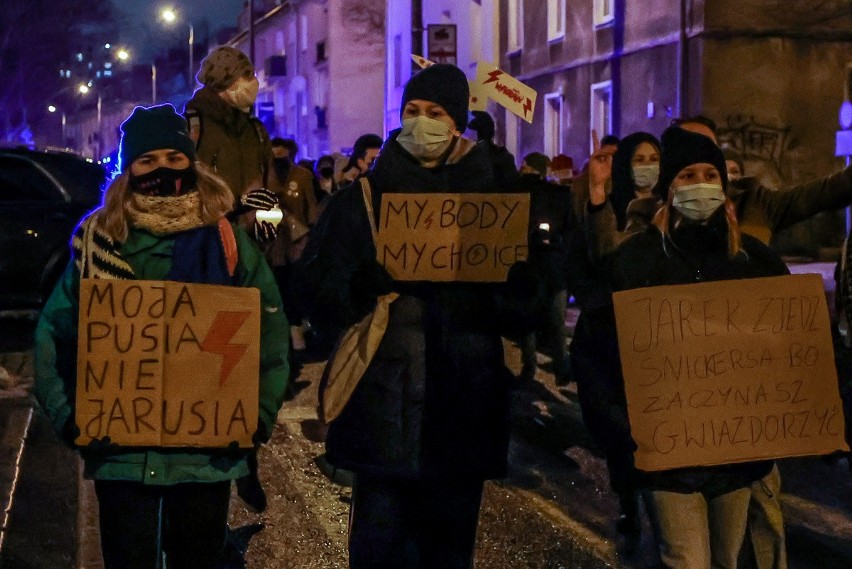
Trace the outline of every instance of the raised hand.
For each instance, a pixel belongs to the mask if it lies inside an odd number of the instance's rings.
[[[609,149],[602,150],[597,132],[593,129],[591,132],[593,144],[593,152],[589,160],[588,170],[590,193],[590,201],[592,205],[601,205],[606,199],[606,194],[605,190],[606,182],[611,178],[612,170],[612,159],[613,151]]]

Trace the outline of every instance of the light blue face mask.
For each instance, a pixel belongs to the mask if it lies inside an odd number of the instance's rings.
[[[703,221],[709,219],[718,208],[724,204],[726,198],[721,184],[705,183],[701,183],[678,187],[674,191],[672,206],[686,218],[696,221]]]
[[[636,186],[641,189],[647,189],[651,188],[656,184],[659,177],[659,165],[657,162],[656,164],[632,166],[632,174],[633,180]]]
[[[397,142],[414,157],[423,161],[435,160],[445,152],[452,142],[453,136],[451,129],[446,123],[422,115],[415,117],[407,118],[402,121],[402,129],[397,138]]]

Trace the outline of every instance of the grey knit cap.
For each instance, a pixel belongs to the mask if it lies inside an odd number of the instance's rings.
[[[202,61],[200,70],[197,75],[197,80],[202,84],[218,92],[224,91],[234,84],[241,77],[254,73],[254,67],[246,54],[235,48],[228,46],[219,46],[210,52]]]

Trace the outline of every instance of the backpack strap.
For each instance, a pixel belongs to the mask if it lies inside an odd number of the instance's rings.
[[[255,117],[249,117],[250,122],[254,128],[260,143],[262,153],[268,142],[269,136],[260,120]],[[261,164],[263,184],[263,188],[268,188],[268,180],[269,164],[267,164],[265,160],[261,159]]]
[[[360,181],[362,192],[362,196],[365,204],[373,238],[374,244],[377,243],[377,231],[376,222],[373,209],[373,205],[371,187],[366,176],[360,177]]]
[[[219,220],[218,224],[220,236],[223,246],[229,276],[233,277],[237,263],[238,257],[238,252],[236,240],[233,229],[229,221],[224,217]]]

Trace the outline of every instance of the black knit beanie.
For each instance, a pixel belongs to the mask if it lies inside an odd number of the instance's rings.
[[[719,172],[723,189],[727,187],[727,170],[724,156],[721,149],[707,136],[687,131],[677,126],[666,128],[661,137],[662,146],[659,179],[655,191],[660,199],[666,201],[670,186],[677,175],[682,169],[693,164],[706,163],[713,165]]]
[[[175,109],[170,103],[157,106],[149,107],[136,107],[130,116],[120,126],[122,134],[119,152],[119,162],[121,171],[125,171],[136,158],[149,151],[161,149],[175,149],[186,155],[192,163],[196,161],[195,144],[189,136],[186,121]]]
[[[495,125],[493,120],[489,113],[485,111],[470,111],[474,118],[473,118],[468,125],[469,128],[477,132],[477,141],[489,140],[493,140],[495,133]]]
[[[443,107],[455,123],[456,130],[463,133],[467,129],[469,100],[469,85],[466,75],[456,66],[449,64],[434,64],[420,71],[409,79],[404,89],[401,105],[401,115],[407,102],[418,99],[433,102]]]

